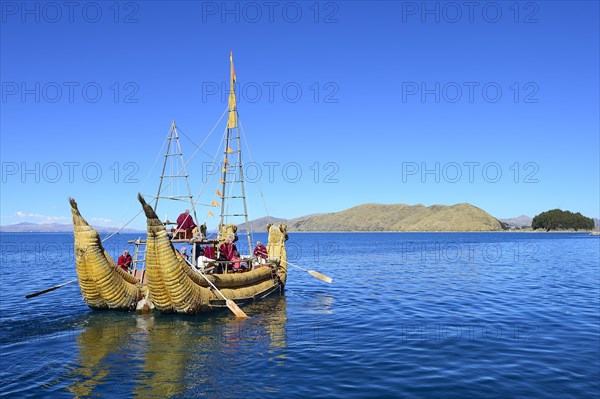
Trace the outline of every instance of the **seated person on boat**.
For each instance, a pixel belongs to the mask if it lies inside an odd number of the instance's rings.
[[[264,264],[266,260],[268,255],[266,247],[259,241],[257,241],[257,244],[253,252],[253,254],[257,259],[259,264]]]
[[[192,238],[192,231],[197,227],[193,220],[192,216],[190,215],[189,210],[186,209],[177,219],[177,225],[174,236],[175,239],[188,239]]]
[[[180,250],[180,253],[183,258],[187,261],[189,262],[189,255],[187,253],[187,249],[186,247],[182,247]]]
[[[203,271],[208,268],[208,264],[215,261],[215,259],[208,257],[204,247],[197,245],[196,250],[196,268],[201,271]],[[205,247],[208,249],[213,249],[212,247]],[[214,250],[212,251],[208,251],[214,254]]]
[[[122,254],[118,259],[118,264],[117,264],[121,269],[125,271],[129,271],[129,269],[131,266],[132,262],[132,258],[127,249],[125,249]]]
[[[224,243],[220,246],[219,251],[227,257],[227,260],[231,261],[232,260],[234,255],[237,251],[237,247],[236,246],[233,242],[234,238],[230,234],[226,239]]]
[[[241,257],[239,253],[235,251],[231,260],[234,262],[232,267],[232,271],[235,272],[243,272],[248,270],[248,266],[247,262],[243,262]]]
[[[234,261],[234,254],[238,253],[236,245],[234,243],[234,237],[230,235],[226,239],[224,243],[219,247],[220,254],[218,260],[221,261]],[[226,265],[226,263],[220,263],[219,266],[219,270],[226,269],[228,268],[222,268],[223,265]]]

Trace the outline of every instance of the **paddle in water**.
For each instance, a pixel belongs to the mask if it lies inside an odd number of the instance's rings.
[[[49,288],[39,291],[29,294],[25,296],[27,299],[41,295],[45,293],[50,292],[67,285],[73,283],[77,281],[77,279],[75,279],[65,283]]]
[[[203,272],[197,271],[209,284],[225,301],[227,307],[239,318],[248,318],[247,314],[232,300],[226,298],[218,288],[208,278]],[[187,264],[191,266],[190,262],[187,260],[185,260]]]
[[[323,281],[330,284],[333,282],[333,279],[323,274],[313,270],[309,270],[302,267],[294,264],[287,261],[287,265],[288,264],[299,269],[307,272],[314,277]]]
[[[212,287],[226,302],[226,306],[239,318],[248,318],[248,317],[244,311],[232,300],[226,298],[218,288],[209,280],[207,276],[202,273],[198,274],[202,275],[205,279]]]

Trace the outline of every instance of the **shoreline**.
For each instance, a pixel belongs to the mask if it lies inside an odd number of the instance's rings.
[[[548,234],[564,233],[575,234],[590,234],[594,232],[598,232],[598,230],[587,230],[577,231],[567,230],[561,231],[555,230],[551,231],[523,230],[512,230],[490,231],[300,231],[288,230],[288,233],[532,233],[539,234],[537,233]]]
[[[579,231],[567,230],[554,230],[550,231],[536,230],[509,230],[487,231],[458,231],[454,230],[444,231],[365,231],[302,231],[288,230],[288,233],[340,233],[338,234],[355,233],[487,233],[523,233],[546,234],[585,234],[596,235],[600,234],[600,230],[583,230]],[[73,232],[65,231],[23,231],[19,232],[13,231],[0,231],[0,234],[73,234]],[[123,232],[120,234],[126,234],[137,235],[147,233],[141,231],[139,232]],[[99,231],[100,234],[110,234],[110,231]],[[262,233],[262,231],[256,231],[255,233]]]

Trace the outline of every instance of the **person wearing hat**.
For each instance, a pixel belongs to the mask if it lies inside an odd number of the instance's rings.
[[[118,259],[118,266],[123,270],[127,272],[128,272],[130,267],[131,267],[132,261],[131,255],[129,253],[127,249],[125,249],[122,254]]]
[[[267,250],[265,246],[259,241],[257,241],[257,244],[253,252],[254,256],[256,256],[257,260],[258,260],[259,264],[264,264],[266,259],[268,256]]]
[[[185,247],[183,247],[180,249],[180,253],[183,258],[187,261],[189,261],[189,255],[187,253],[187,248]]]

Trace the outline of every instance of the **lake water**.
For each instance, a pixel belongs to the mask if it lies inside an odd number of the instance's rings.
[[[150,398],[409,397],[468,398],[477,397],[596,398],[600,396],[600,238],[579,234],[491,233],[289,233],[288,249],[291,261],[331,276],[335,283],[328,285],[300,270],[291,267],[285,294],[244,308],[250,319],[239,321],[226,311],[203,316],[139,315],[133,313],[90,310],[82,300],[77,283],[26,301],[23,295],[76,278],[71,234],[13,234],[3,233],[1,239],[0,320],[0,396],[14,398]],[[119,254],[130,236],[116,236],[106,247],[113,257]],[[265,235],[257,234],[254,239],[265,240]]]

